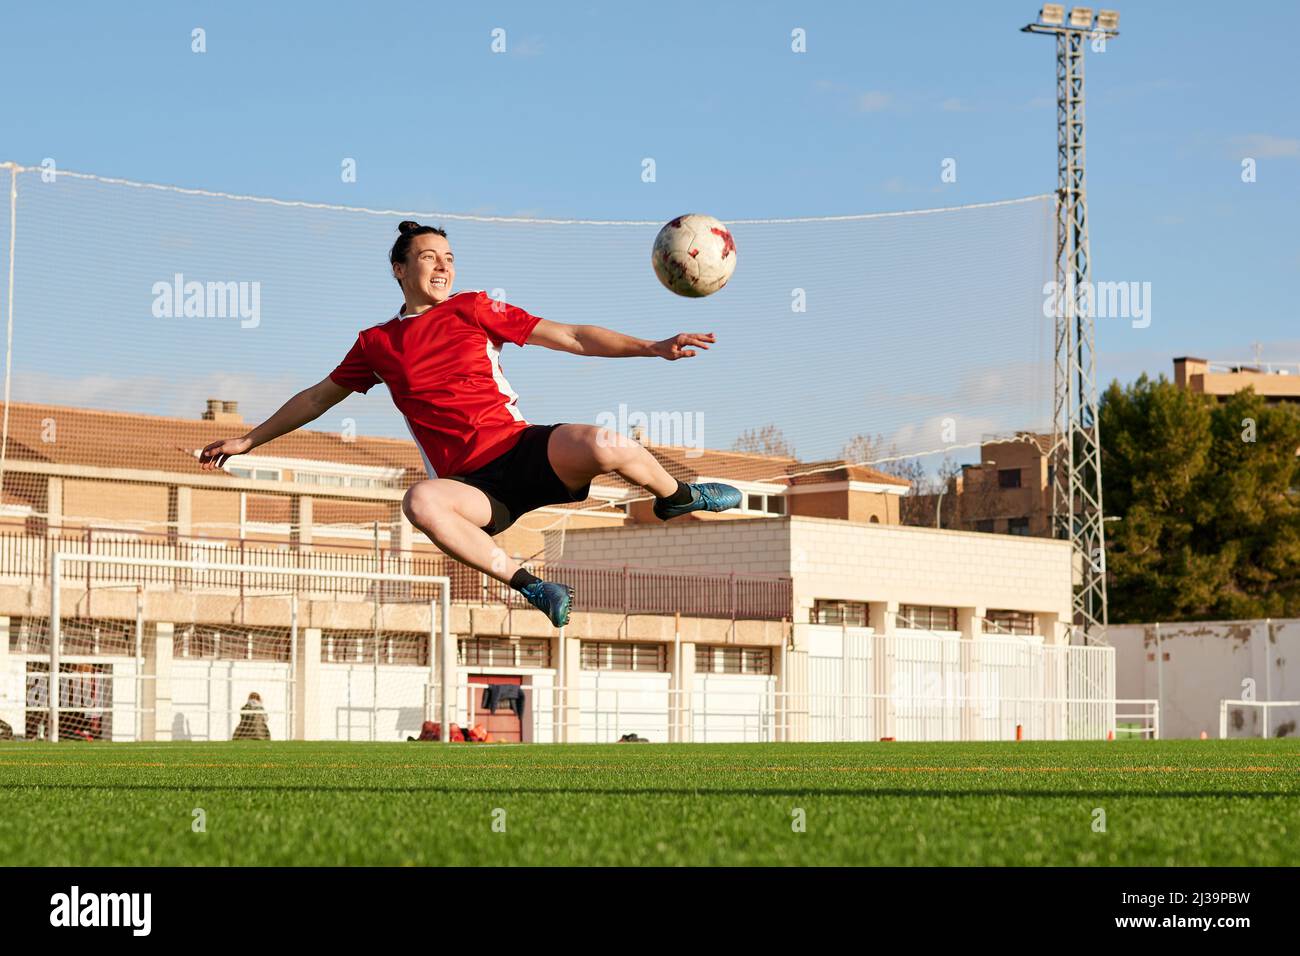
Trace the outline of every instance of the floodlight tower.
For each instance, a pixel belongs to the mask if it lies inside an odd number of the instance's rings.
[[[1055,342],[1053,438],[1049,460],[1053,503],[1053,534],[1071,541],[1074,568],[1073,623],[1089,639],[1103,639],[1108,621],[1096,376],[1095,345],[1085,174],[1084,43],[1102,45],[1118,35],[1118,12],[1102,9],[1095,17],[1091,8],[1073,7],[1067,22],[1062,4],[1043,4],[1038,22],[1023,26],[1023,32],[1051,35],[1056,38],[1058,155],[1057,228],[1055,283]]]

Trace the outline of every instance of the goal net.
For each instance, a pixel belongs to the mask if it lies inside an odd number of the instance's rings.
[[[449,578],[437,576],[244,564],[204,554],[192,557],[154,558],[60,553],[50,559],[50,576],[35,587],[33,604],[45,613],[2,618],[8,651],[0,658],[0,717],[28,739],[153,740],[309,739],[383,741],[418,735],[424,720],[435,720],[443,653],[456,654],[448,645]],[[50,674],[59,674],[56,701]]]

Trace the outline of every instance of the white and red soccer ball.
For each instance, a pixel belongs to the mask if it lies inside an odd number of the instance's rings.
[[[711,216],[700,214],[688,214],[676,218],[664,225],[656,237],[652,252],[652,263],[656,276],[665,287],[676,294],[687,297],[702,297],[710,295],[725,286],[735,270],[736,248],[731,233],[723,223]]]

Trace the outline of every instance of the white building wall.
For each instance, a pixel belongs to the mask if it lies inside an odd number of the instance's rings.
[[[776,740],[776,679],[770,676],[756,675],[695,673],[691,691],[691,740],[696,743],[723,742],[770,742]]]
[[[416,666],[321,663],[320,667],[319,690],[319,739],[363,741],[405,741],[408,736],[418,737],[424,717],[426,688],[430,679],[429,668]],[[464,705],[462,701],[459,723],[464,723]],[[379,706],[375,707],[377,686]]]
[[[796,621],[807,621],[815,598],[918,604],[986,609],[1001,608],[1035,612],[1055,620],[1069,621],[1071,604],[1071,556],[1068,542],[1047,539],[887,525],[863,525],[834,520],[791,517],[791,546],[789,572],[793,580]]]
[[[239,721],[240,711],[253,691],[259,693],[267,716],[267,724],[273,740],[289,740],[290,666],[286,663],[250,661],[203,660],[177,658],[173,660],[171,685],[172,707],[170,728],[172,740],[230,740]]]
[[[580,712],[578,742],[612,743],[627,733],[634,733],[654,743],[668,742],[669,700],[669,673],[658,673],[582,670],[579,684]]]

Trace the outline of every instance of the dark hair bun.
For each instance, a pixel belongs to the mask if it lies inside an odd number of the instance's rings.
[[[409,234],[423,227],[420,224],[414,221],[404,221],[399,224],[398,229],[399,233],[403,235]]]

